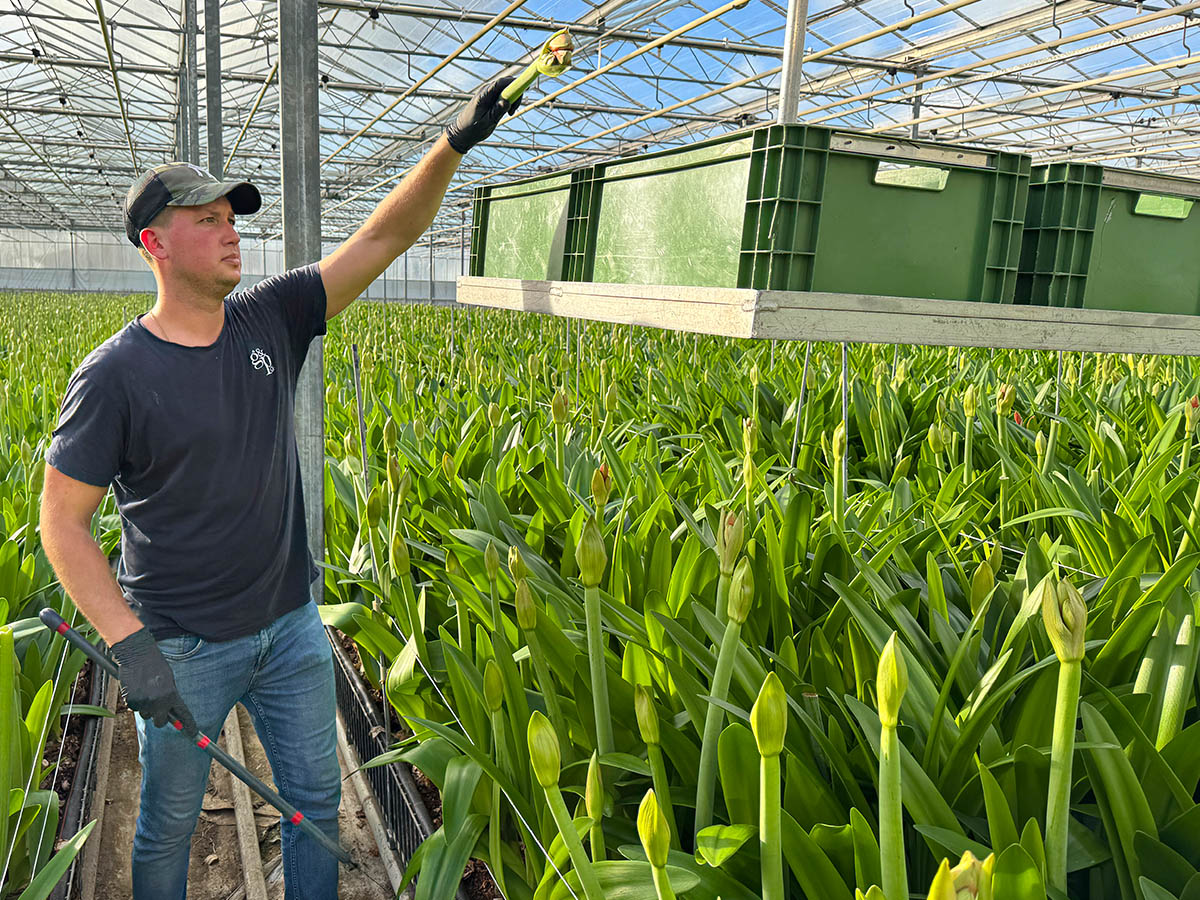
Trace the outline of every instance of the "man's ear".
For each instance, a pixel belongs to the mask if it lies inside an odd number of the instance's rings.
[[[165,259],[167,255],[165,246],[161,238],[155,228],[147,227],[142,229],[139,236],[142,246],[146,252],[156,259]]]

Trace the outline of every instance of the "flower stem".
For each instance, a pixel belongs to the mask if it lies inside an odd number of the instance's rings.
[[[881,740],[879,774],[879,810],[882,887],[886,900],[908,900],[908,887],[904,845],[901,782],[900,745],[896,727],[884,725],[881,729]]]
[[[717,760],[717,746],[724,717],[724,710],[716,704],[709,702],[703,734],[696,798],[695,834],[712,824]],[[722,701],[726,700],[740,638],[741,624],[731,619],[727,623],[722,639],[711,687],[711,697]]]
[[[1045,841],[1047,876],[1049,886],[1065,893],[1066,887],[1068,830],[1073,757],[1082,669],[1082,663],[1078,661],[1061,661],[1060,666],[1052,740]]]
[[[672,846],[679,847],[679,836],[672,805],[669,783],[660,744],[647,744],[647,752],[653,787],[661,810],[667,821],[671,835]]]
[[[785,900],[783,871],[780,770],[780,758],[777,754],[760,756],[760,816],[759,831],[762,889],[762,900]]]
[[[676,896],[672,887],[665,867],[658,867],[652,866],[653,882],[657,894],[658,900],[675,900]]]
[[[562,795],[561,789],[556,785],[552,785],[544,790],[553,818],[567,849],[573,865],[579,876],[587,900],[604,900],[604,895],[591,863],[584,849]]]
[[[614,743],[610,710],[602,628],[600,599],[598,586],[585,587],[585,623],[594,709],[598,751],[602,756],[614,752]]]

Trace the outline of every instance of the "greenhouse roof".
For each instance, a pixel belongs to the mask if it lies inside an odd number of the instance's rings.
[[[699,22],[720,7],[679,0],[420,2],[320,1],[319,18],[323,235],[333,240],[349,233],[428,148],[469,95],[486,79],[517,72],[551,31],[569,23],[576,43],[575,68],[561,79],[540,81],[526,96],[522,109],[463,162],[432,231],[441,243],[461,242],[473,186],[681,144],[777,118],[787,21],[787,3],[755,0]],[[1038,161],[1085,160],[1198,177],[1200,32],[1192,18],[1200,3],[1056,0],[809,0],[799,107],[800,122],[1022,150]],[[119,202],[137,170],[188,154],[188,96],[199,125],[192,155],[205,160],[206,0],[0,0],[0,227],[121,231]],[[276,4],[255,0],[208,1],[220,6],[221,136],[226,172],[263,185],[264,208],[239,224],[244,234],[270,237],[281,231]],[[188,21],[194,22],[196,69],[189,67]],[[547,102],[537,102],[573,82],[579,82]],[[645,46],[674,31],[674,36],[650,50]]]

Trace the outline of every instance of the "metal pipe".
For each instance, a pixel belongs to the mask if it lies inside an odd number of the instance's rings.
[[[94,0],[95,7],[106,50],[108,65],[113,83],[123,123],[132,165],[135,170],[139,168],[129,123],[117,71],[112,44],[102,0]]]
[[[319,167],[317,40],[318,26],[316,0],[289,0],[278,6],[279,29],[280,133],[284,234],[284,269],[291,269],[319,260],[321,253],[320,186]],[[324,504],[323,341],[319,336],[312,341],[300,374],[295,400],[297,440],[309,549],[314,561],[324,560],[323,510]],[[311,594],[319,604],[323,601],[324,581],[319,577]]]
[[[183,63],[181,67],[180,92],[179,100],[180,110],[180,122],[183,126],[182,159],[199,166],[200,161],[199,140],[197,53],[197,15],[196,0],[184,0]]]
[[[1137,67],[1064,86],[1058,86],[1026,94],[1019,97],[1008,97],[969,106],[957,110],[949,114],[934,114],[865,130],[867,134],[882,133],[900,127],[928,122],[945,120],[968,113],[987,110],[1010,103],[1033,100],[1060,93],[1088,88],[1106,84],[1109,80],[1137,77],[1171,68],[1184,66],[1200,60],[1200,54],[1195,54],[1185,57],[1179,57],[1164,62]],[[1107,90],[1115,90],[1110,86]]]
[[[362,128],[327,156],[321,163],[327,164],[371,127],[379,121],[414,91],[420,87],[505,19],[512,12],[524,5],[527,0],[513,0],[504,9],[492,17],[482,28],[460,45],[406,90]]]
[[[321,0],[320,7],[343,9],[365,12],[376,10],[380,13],[472,24],[485,24],[490,18],[487,14],[459,8],[446,4],[424,6],[405,4],[366,2],[359,0]],[[782,49],[743,42],[698,38],[683,38],[675,41],[676,46],[718,52],[725,52],[777,57],[782,55]],[[584,22],[573,22],[570,26],[573,33],[581,36],[610,38],[638,43],[653,39],[649,33],[619,28],[609,29],[601,25],[591,25]],[[510,27],[523,30],[553,32],[562,27],[562,22],[551,19],[527,19],[509,18],[506,24]]]
[[[808,0],[788,0],[782,73],[778,114],[777,120],[779,124],[788,124],[798,122],[798,109],[804,53],[804,44],[807,27]]]
[[[209,172],[223,172],[221,75],[220,0],[205,0],[205,66],[207,159]]]
[[[223,176],[228,170],[230,164],[237,152],[244,136],[265,95],[266,91],[278,72],[280,62],[277,60],[268,76],[264,81],[252,105],[229,153],[223,164],[221,171]]]
[[[562,147],[555,149],[456,187],[456,190],[555,154],[657,116],[666,111],[670,111],[780,72],[782,67],[775,67],[765,72],[756,74],[705,93],[689,100],[676,103]],[[563,92],[586,82],[627,61],[653,49],[674,35],[694,28],[735,8],[745,5],[748,0],[733,0],[720,7],[623,57],[593,71],[560,89],[518,109],[510,118],[516,118],[553,99]],[[410,171],[411,166],[398,174],[394,174],[326,209],[328,213],[340,208],[372,191],[398,180]]]
[[[1044,50],[1052,50],[1060,46],[1163,18],[1169,12],[1158,12],[1117,24],[1106,26],[1017,49],[989,58],[918,77],[905,85],[889,85],[849,97],[842,98],[805,110],[806,120],[819,123],[861,112],[865,108],[860,106],[831,115],[810,119],[811,114],[838,108],[860,100],[870,100],[896,91],[977,71],[980,66],[997,64]],[[1156,37],[1182,27],[1177,23],[1167,27],[1123,36],[1116,40],[1078,49],[1068,54],[1057,55],[1054,60],[1056,64],[1072,57],[1082,55],[1152,37]],[[977,73],[953,85],[959,87],[982,81],[1004,81],[996,76],[1021,71],[1029,66],[1027,62],[1005,71]],[[910,95],[913,99],[946,90],[945,85],[916,92]],[[1013,79],[1014,83],[1036,82],[1040,79]],[[1200,8],[1200,2],[1186,4],[1189,9]],[[1063,82],[1059,85],[1051,83],[1042,86],[1063,86],[1069,82]]]

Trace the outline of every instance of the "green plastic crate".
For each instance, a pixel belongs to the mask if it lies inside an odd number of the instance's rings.
[[[576,281],[740,287],[1010,302],[1014,293],[1030,168],[1028,156],[852,133],[816,126],[763,126],[680,148],[591,166],[560,177],[555,189],[567,192],[559,207],[562,251],[561,278]],[[503,231],[499,211],[518,196],[496,190],[529,190],[538,179],[476,192],[473,275],[496,275],[516,271],[512,262],[492,259],[496,247],[522,241]],[[545,260],[532,249],[513,247],[510,256],[526,261],[512,277],[545,278],[557,260],[557,243]],[[507,217],[527,223],[533,211]]]
[[[566,172],[475,189],[470,271],[472,275],[540,280],[559,280],[563,278],[563,256],[567,230],[568,204],[574,173]]]
[[[1200,181],[1080,163],[1058,163],[1033,168],[1016,298],[1017,302],[1041,305],[1195,315],[1200,314],[1200,208]]]

